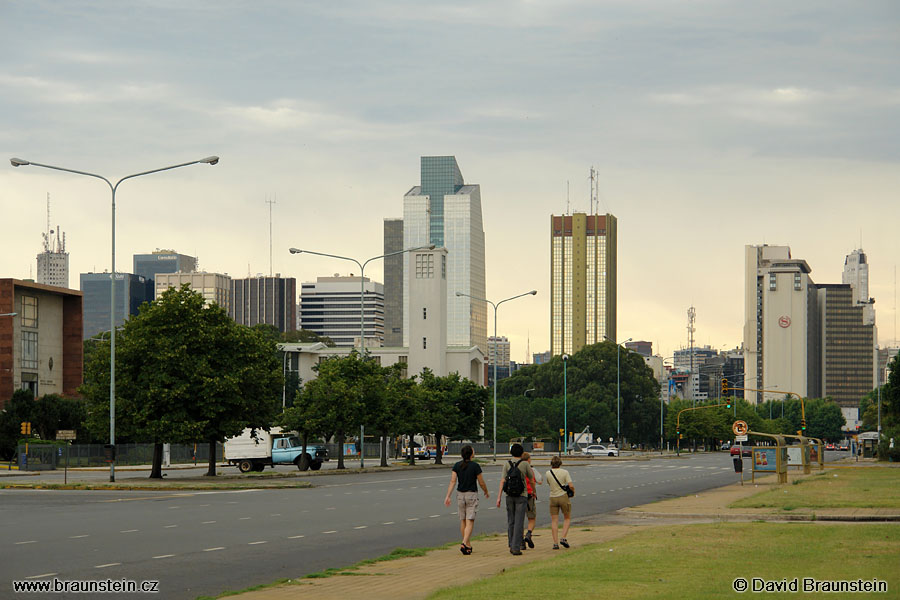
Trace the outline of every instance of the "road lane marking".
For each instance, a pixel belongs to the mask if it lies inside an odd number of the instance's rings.
[[[302,538],[305,536],[303,535],[296,535],[294,536],[288,536],[288,539],[297,539]]]
[[[324,510],[336,510],[336,507],[329,507]]]
[[[83,535],[70,536],[69,539],[74,539],[85,538],[89,536],[88,534],[81,534]]]
[[[268,542],[266,541],[254,541],[256,542],[251,542],[247,544],[249,545],[255,545],[264,544]]]
[[[140,530],[136,529],[132,529],[128,530],[123,530],[119,532],[121,533],[128,533],[137,532]]]
[[[47,573],[45,574],[37,575],[26,577],[24,578],[27,579],[35,579],[57,575],[59,573]]]
[[[181,507],[177,506],[171,506],[167,508],[171,509],[178,509]]]
[[[420,519],[418,518],[409,518],[405,520],[409,521],[407,522],[412,521],[417,521]]]
[[[104,568],[121,565],[123,563],[118,562],[116,563],[111,563],[99,565],[97,565],[93,568]]]
[[[275,513],[268,515],[271,517],[281,516],[281,513]]]
[[[239,518],[239,520],[249,520],[252,518],[250,517],[243,517]]]
[[[175,528],[179,526],[174,524],[172,525],[167,525],[163,527],[165,528]]]
[[[167,554],[163,555],[160,555],[151,557],[154,559],[160,559],[173,557],[176,555],[174,554]]]
[[[337,530],[329,530],[331,531],[325,531],[321,533],[323,534],[332,534],[337,533]]]
[[[35,540],[30,540],[28,541],[24,541],[16,542],[15,545],[21,545],[26,544],[37,543],[37,541]]]
[[[212,548],[205,549],[202,551],[207,552],[216,551],[225,549],[225,547],[214,547]]]
[[[208,507],[211,505],[209,504],[202,504],[197,506],[201,507]]]
[[[210,521],[205,521],[201,523],[203,524],[213,524],[217,522],[214,520]]]
[[[357,526],[353,528],[356,530],[358,530],[367,528],[367,526],[363,525],[361,526]]]
[[[392,525],[396,523],[394,522],[386,522],[382,523],[382,525]]]
[[[442,515],[430,515],[429,518],[437,518],[441,516]]]

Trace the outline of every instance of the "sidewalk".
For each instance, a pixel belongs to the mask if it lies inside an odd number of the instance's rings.
[[[461,555],[457,545],[432,551],[424,556],[400,559],[367,565],[348,572],[353,576],[337,575],[325,578],[295,580],[287,584],[237,595],[242,600],[279,600],[367,598],[373,600],[396,598],[400,589],[407,598],[424,598],[438,590],[494,576],[510,568],[538,560],[544,560],[563,555],[567,550],[553,550],[549,527],[535,530],[536,549],[524,551],[522,556],[509,555],[505,535],[473,541],[474,553],[469,557]],[[776,482],[776,476],[757,477],[756,483],[736,483],[697,494],[620,510],[614,514],[574,520],[568,537],[574,548],[609,542],[643,528],[722,520],[811,520],[810,515],[782,515],[770,509],[729,509],[728,504],[769,488]],[[865,520],[900,520],[900,511],[893,509],[832,509],[816,511],[816,520],[858,521]],[[801,477],[801,473],[791,473],[789,481]]]

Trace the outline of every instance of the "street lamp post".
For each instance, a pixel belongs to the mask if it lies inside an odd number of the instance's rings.
[[[567,417],[567,363],[569,358],[569,354],[563,354],[562,358],[564,365],[564,417],[563,442],[567,456],[568,454],[568,440]],[[560,450],[560,456],[562,453]]]
[[[360,346],[359,351],[361,359],[365,356],[364,333],[364,301],[365,297],[364,278],[364,271],[367,264],[374,260],[419,250],[431,250],[436,246],[432,245],[411,248],[385,254],[373,257],[361,262],[353,258],[307,250],[295,248],[289,248],[290,254],[299,254],[303,253],[350,261],[356,263],[360,268],[360,281],[361,285],[360,298]],[[364,468],[364,425],[360,425],[360,468]]]
[[[497,458],[497,441],[496,437],[497,421],[497,361],[497,312],[499,307],[502,303],[528,295],[537,295],[536,289],[507,298],[496,303],[486,299],[477,297],[457,291],[456,297],[468,297],[474,300],[482,301],[491,305],[494,309],[494,346],[495,350],[494,354],[493,377],[493,461],[496,462]]]
[[[619,353],[621,345],[622,344],[632,341],[632,337],[628,339],[616,344],[617,348],[617,446],[620,452],[622,447],[621,443],[620,420],[620,401],[621,397],[620,390],[620,362]],[[613,341],[607,336],[603,336],[609,341]]]
[[[125,180],[200,163],[213,165],[218,164],[219,156],[210,156],[202,159],[178,164],[132,174],[121,178],[114,184],[104,176],[88,172],[33,162],[17,158],[10,158],[12,167],[27,166],[34,166],[97,178],[106,182],[111,191],[111,227],[110,312],[110,331],[115,331],[115,285],[116,279],[115,250],[116,206],[115,199],[118,186]],[[110,473],[110,482],[115,482],[115,335],[111,334],[110,361],[110,442],[111,450]]]

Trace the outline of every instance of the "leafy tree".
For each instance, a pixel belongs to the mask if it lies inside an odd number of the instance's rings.
[[[209,476],[215,476],[215,450],[217,442],[239,434],[246,427],[257,427],[270,423],[282,385],[281,368],[274,344],[259,332],[236,324],[218,305],[206,305],[202,296],[185,285],[178,289],[170,288],[155,302],[141,306],[139,314],[127,321],[117,337],[116,431],[131,439],[149,441],[155,444],[151,478],[161,478],[162,444],[206,441],[210,444]],[[94,430],[109,419],[107,396],[109,369],[108,352],[97,352],[86,370],[88,375],[81,391],[89,403],[89,423]]]
[[[421,418],[421,397],[415,378],[405,378],[402,373],[402,364],[396,363],[383,369],[382,373],[384,388],[376,404],[368,407],[367,422],[381,435],[381,466],[387,467],[387,442],[390,437],[416,429],[416,424]]]
[[[302,444],[300,469],[304,471],[308,469],[311,457],[307,452],[308,440],[313,436],[327,437],[323,415],[327,409],[328,398],[322,385],[317,379],[313,379],[295,394],[296,400],[294,404],[286,409],[275,421],[287,430],[296,430],[300,435]]]
[[[481,426],[482,416],[487,395],[487,390],[455,372],[446,376],[435,376],[428,368],[422,372],[420,385],[426,410],[424,414],[426,422],[425,429],[434,434],[437,442],[436,464],[442,464],[442,446],[441,441],[445,435],[451,439],[461,439],[476,436]]]
[[[22,389],[14,390],[12,395],[0,411],[0,459],[9,460],[15,456],[16,447],[21,437],[21,422],[31,422],[33,418],[35,400],[31,391]]]
[[[54,394],[47,394],[34,402],[31,419],[33,430],[44,440],[55,440],[58,429],[69,429],[76,430],[82,439],[90,436],[83,429],[83,425],[86,415],[85,406],[83,401]]]
[[[281,336],[281,341],[288,343],[295,343],[299,342],[304,343],[309,343],[320,342],[329,347],[335,347],[336,345],[334,341],[328,336],[321,336],[312,331],[300,329],[300,330],[284,332]]]
[[[360,358],[357,352],[353,351],[348,356],[337,356],[324,359],[317,367],[318,375],[316,379],[319,383],[317,388],[323,400],[321,408],[324,428],[334,432],[339,449],[338,458],[338,469],[344,469],[343,446],[347,433],[360,426],[365,412],[365,400],[366,396],[364,392],[366,363],[376,367],[379,366],[373,361],[366,361]]]

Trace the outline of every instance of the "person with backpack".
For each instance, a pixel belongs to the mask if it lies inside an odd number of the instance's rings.
[[[444,502],[447,507],[451,505],[451,492],[455,484],[457,484],[457,503],[462,539],[460,550],[463,555],[472,555],[472,547],[470,542],[478,506],[477,484],[482,488],[485,498],[489,498],[489,492],[482,474],[482,468],[478,463],[473,461],[474,451],[471,445],[466,445],[461,448],[461,460],[453,466],[450,482]]]
[[[543,481],[539,472],[534,469],[534,479],[526,479],[527,497],[526,511],[527,523],[527,530],[524,536],[522,549],[525,549],[525,545],[533,549],[535,546],[532,535],[536,525],[536,520],[537,514],[536,510],[537,496],[536,485],[542,485]],[[524,452],[522,457],[530,466],[531,462],[531,456],[529,452]]]
[[[506,493],[506,502],[509,550],[512,555],[521,555],[524,547],[523,535],[527,506],[527,491],[526,482],[528,478],[534,479],[534,473],[529,463],[522,458],[524,451],[523,445],[515,442],[510,449],[510,453],[515,461],[509,459],[503,468],[496,506],[500,508],[502,493]]]
[[[553,456],[551,460],[551,468],[547,473],[545,479],[548,483],[550,490],[550,500],[549,505],[551,520],[551,531],[553,539],[553,549],[558,550],[561,545],[566,548],[570,547],[567,537],[571,521],[571,498],[574,494],[574,483],[568,471],[561,468],[563,462],[559,456]],[[562,537],[559,537],[558,526],[558,518],[560,510],[563,514],[564,522]]]

